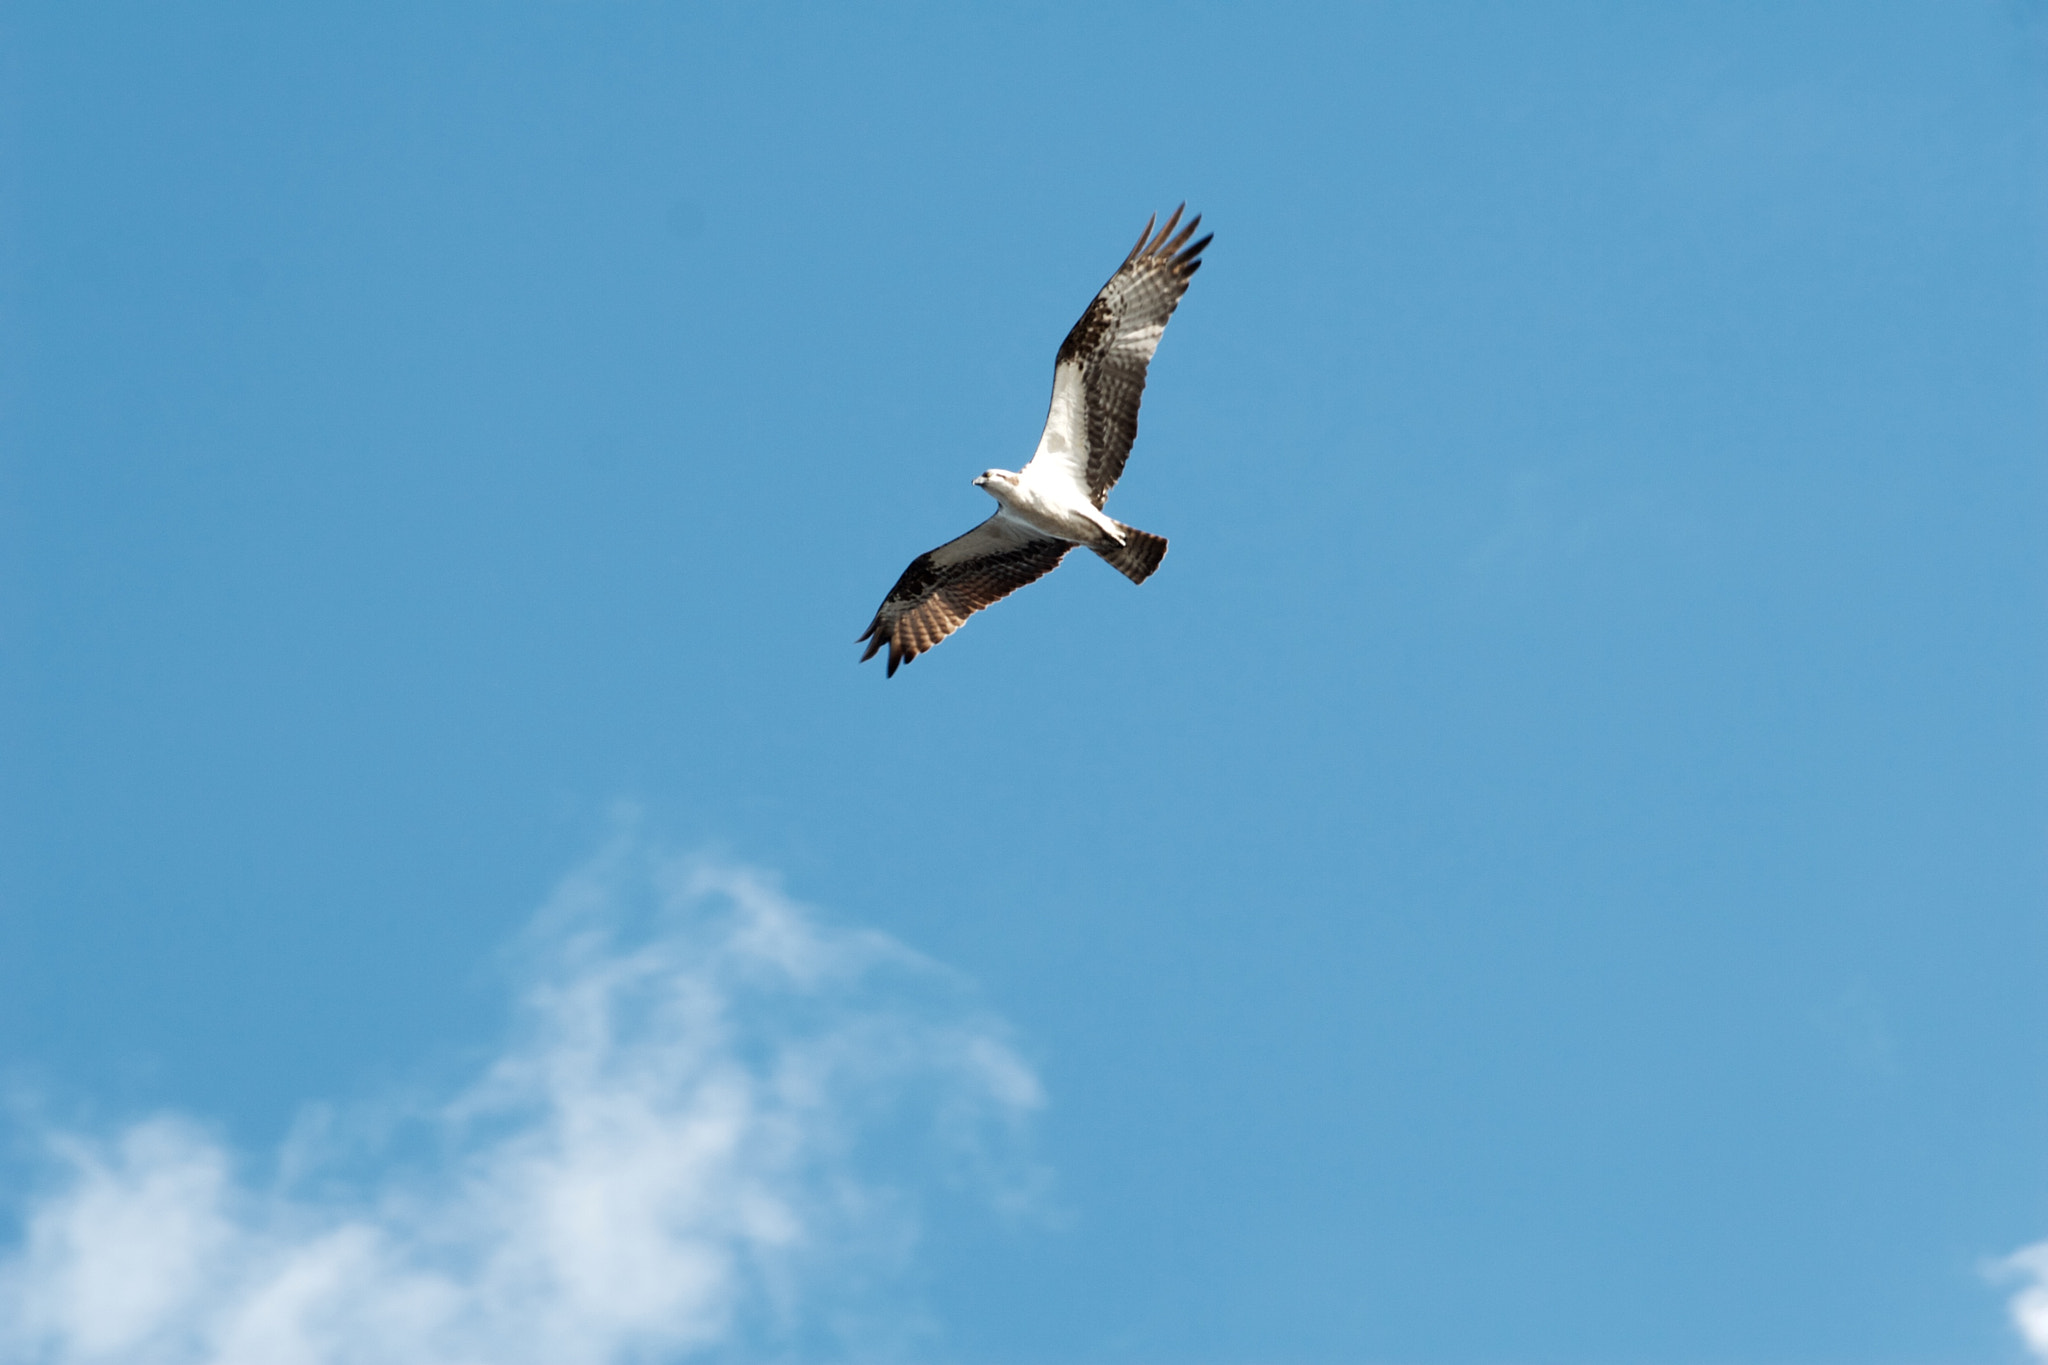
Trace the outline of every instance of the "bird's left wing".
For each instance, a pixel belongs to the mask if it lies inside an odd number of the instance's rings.
[[[888,674],[944,639],[976,612],[1054,569],[1073,545],[1045,536],[1005,511],[999,511],[972,531],[916,558],[898,579],[860,639],[868,642],[862,663],[888,645]]]
[[[1165,327],[1200,263],[1200,254],[1213,238],[1206,236],[1188,245],[1201,220],[1198,214],[1176,233],[1183,209],[1178,209],[1155,234],[1150,220],[1135,247],[1074,326],[1058,351],[1053,392],[1046,426],[1028,470],[1059,474],[1073,483],[1099,510],[1123,471],[1137,431],[1137,417],[1149,365]]]

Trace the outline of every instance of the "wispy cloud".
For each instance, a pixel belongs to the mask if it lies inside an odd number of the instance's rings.
[[[951,973],[883,935],[828,926],[751,872],[668,861],[625,839],[566,882],[513,955],[523,989],[510,1042],[471,1082],[368,1140],[346,1112],[311,1116],[274,1160],[248,1162],[188,1118],[157,1116],[110,1135],[46,1134],[54,1178],[26,1210],[20,1241],[0,1261],[0,1357],[10,1361],[236,1365],[552,1365],[669,1359],[877,1331],[874,1287],[900,1268],[915,1236],[915,1197],[934,1172],[1015,1206],[1034,1197],[1020,1129],[1042,1098],[1036,1077]]]

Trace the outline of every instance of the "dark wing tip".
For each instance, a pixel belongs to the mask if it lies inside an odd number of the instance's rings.
[[[1148,222],[1142,231],[1138,240],[1125,259],[1125,265],[1137,258],[1145,249],[1148,241],[1151,237],[1156,220],[1156,214],[1148,218]]]
[[[1146,254],[1157,254],[1162,246],[1174,232],[1185,210],[1186,206],[1184,201],[1172,213],[1161,227]]]
[[[1153,228],[1157,218],[1150,219],[1136,246],[1126,258],[1125,265],[1137,260],[1163,259],[1185,274],[1191,273],[1199,255],[1213,240],[1213,232],[1188,245],[1202,221],[1202,214],[1196,214],[1183,225],[1180,221],[1186,206],[1183,202],[1154,233]]]

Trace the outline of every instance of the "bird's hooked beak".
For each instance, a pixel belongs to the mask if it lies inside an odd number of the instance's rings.
[[[986,475],[978,475],[972,480],[973,486],[980,487],[985,487],[987,480]]]

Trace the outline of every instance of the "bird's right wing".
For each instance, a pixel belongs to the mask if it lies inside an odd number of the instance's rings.
[[[1155,233],[1149,220],[1137,244],[1070,331],[1057,354],[1053,392],[1042,439],[1025,471],[1069,483],[1099,510],[1124,470],[1137,430],[1139,409],[1151,358],[1212,237],[1189,242],[1201,222],[1199,214],[1182,228],[1180,208]]]
[[[913,560],[893,587],[860,639],[868,642],[863,662],[888,645],[888,674],[944,639],[976,612],[1051,571],[1072,547],[1071,543],[1046,536],[1001,510],[971,531]]]

